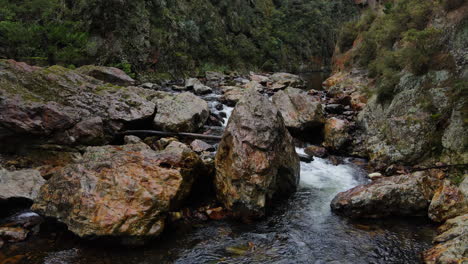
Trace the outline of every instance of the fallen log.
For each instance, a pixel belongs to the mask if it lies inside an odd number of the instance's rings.
[[[221,141],[222,137],[221,136],[207,135],[194,133],[172,132],[161,131],[151,130],[130,130],[119,133],[122,135],[136,135],[141,134],[154,135],[166,137],[187,137],[196,139],[200,139],[216,141]],[[313,161],[313,157],[303,154],[298,154],[301,161],[305,162],[309,162]]]
[[[208,135],[193,133],[174,132],[170,132],[151,130],[129,130],[121,133],[119,134],[126,135],[134,135],[141,134],[154,135],[166,137],[187,137],[197,139],[202,139],[209,140],[220,141],[222,137],[220,136]]]

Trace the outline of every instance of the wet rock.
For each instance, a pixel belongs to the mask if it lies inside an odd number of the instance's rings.
[[[436,192],[429,207],[428,216],[434,221],[439,222],[443,222],[448,219],[467,213],[468,213],[468,178],[464,178],[466,179],[458,186],[453,185],[449,180],[445,180],[443,184],[439,188]]]
[[[212,92],[212,89],[209,87],[201,83],[201,81],[195,78],[191,78],[187,80],[186,79],[185,90],[193,90],[195,94],[200,95],[202,95],[207,94]]]
[[[70,230],[81,237],[110,236],[123,239],[127,243],[141,243],[147,239],[158,235],[163,231],[166,213],[176,208],[186,198],[197,175],[201,162],[197,155],[182,143],[172,142],[164,151],[156,152],[143,143],[130,145],[116,146],[88,147],[82,159],[77,163],[68,165],[54,175],[41,189],[40,194],[32,209],[43,215],[56,218],[67,225]]]
[[[135,84],[135,80],[130,77],[123,71],[117,68],[111,67],[98,66],[90,65],[86,65],[88,66],[83,66],[75,70],[79,73],[94,77],[99,80],[117,85],[126,86],[130,86]]]
[[[192,150],[198,153],[200,153],[206,151],[214,151],[214,147],[211,145],[201,140],[196,139],[196,140],[193,141],[190,146],[191,146]]]
[[[304,151],[307,155],[312,156],[322,158],[326,157],[328,154],[327,150],[325,148],[318,146],[310,146],[306,148],[305,149]]]
[[[302,90],[294,88],[287,88],[286,90],[277,92],[272,98],[273,102],[281,113],[284,119],[286,126],[294,131],[303,131],[321,127],[325,122],[322,104],[313,101],[312,97]]]
[[[17,213],[4,219],[0,221],[0,226],[3,227],[21,227],[27,229],[31,229],[39,225],[43,222],[43,218],[41,216],[34,212],[30,211],[22,211],[24,212]]]
[[[348,121],[336,118],[332,117],[334,118],[327,119],[324,129],[324,146],[335,151],[338,151],[344,148],[351,139],[349,133],[350,129],[350,125]]]
[[[158,128],[160,128],[166,131],[177,132],[195,132],[202,128],[210,115],[210,111],[207,102],[189,92],[185,92],[172,97],[168,97],[157,100],[157,111],[154,120],[154,125]]]
[[[69,144],[73,144],[94,145],[103,144],[106,140],[105,141],[104,123],[101,117],[97,117],[86,119],[78,123],[71,129],[65,132],[63,139],[57,141]]]
[[[129,135],[124,137],[124,143],[127,144],[135,144],[144,142],[139,138],[139,137],[131,135]]]
[[[25,229],[17,227],[0,227],[0,238],[8,242],[13,243],[24,241],[27,238],[29,231]]]
[[[41,173],[37,170],[30,169],[28,170],[8,171],[4,169],[0,168],[0,199],[19,198],[23,198],[32,200],[36,199],[37,196],[41,187],[45,182],[41,175]]]
[[[265,84],[270,81],[270,78],[267,76],[262,75],[258,74],[252,74],[254,73],[250,74],[250,76],[249,76],[251,80],[259,83],[265,83]]]
[[[466,245],[468,245],[468,214],[466,214],[449,220],[438,229],[439,235],[434,240],[435,246],[423,253],[423,257],[424,263],[430,264],[445,263],[464,263],[468,255],[468,250]]]
[[[232,107],[236,105],[239,100],[244,96],[245,90],[245,89],[240,87],[234,86],[223,86],[225,87],[221,87],[223,94],[221,98],[221,101],[227,105]]]
[[[225,131],[216,156],[216,192],[219,199],[227,209],[244,218],[253,217],[260,217],[264,215],[266,210],[271,206],[274,199],[289,195],[295,191],[298,185],[300,168],[298,155],[296,154],[292,139],[284,124],[281,114],[268,99],[253,90],[249,90],[246,95],[237,105],[233,112],[229,123]]]
[[[353,218],[378,218],[392,216],[419,216],[426,215],[431,200],[440,182],[428,172],[418,172],[408,175],[395,176],[378,179],[367,185],[361,185],[345,192],[340,193],[332,200],[331,207],[334,212]]]
[[[218,72],[207,71],[205,74],[206,79],[209,81],[221,81],[225,79],[226,77],[227,76],[222,73]]]

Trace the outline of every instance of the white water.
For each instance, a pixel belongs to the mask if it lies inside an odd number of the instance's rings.
[[[230,106],[223,105],[223,110],[221,111],[226,113],[226,118],[223,119],[223,127],[226,127],[230,117],[231,116],[234,109],[233,107],[228,107]]]

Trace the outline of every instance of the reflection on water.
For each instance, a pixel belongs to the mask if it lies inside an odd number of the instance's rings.
[[[77,239],[71,234],[64,232],[53,234],[46,232],[39,238],[9,246],[0,255],[0,261],[7,256],[19,258],[17,263],[76,264],[100,264],[105,263],[114,264],[189,263],[375,263],[419,263],[419,253],[430,246],[433,233],[432,226],[423,220],[396,219],[384,221],[365,221],[353,222],[330,213],[329,203],[336,193],[366,182],[365,173],[351,163],[343,165],[336,166],[323,159],[316,158],[312,163],[301,163],[301,184],[299,190],[292,198],[278,206],[268,219],[249,225],[224,221],[207,223],[188,229],[179,229],[166,233],[161,239],[146,247],[135,249],[112,247],[105,247]]]
[[[330,72],[305,72],[299,74],[304,81],[306,81],[306,85],[308,90],[312,89],[317,90],[323,90],[322,83],[330,76]]]

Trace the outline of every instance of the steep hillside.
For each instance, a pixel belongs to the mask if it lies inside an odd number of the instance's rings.
[[[331,91],[339,91],[361,99],[366,105],[359,115],[359,132],[355,144],[355,152],[381,162],[411,164],[442,161],[451,164],[467,164],[467,99],[468,75],[467,61],[468,15],[468,3],[464,1],[391,0],[365,12],[359,20],[346,24],[339,39],[334,60],[335,74],[326,83]]]
[[[333,51],[338,26],[358,12],[353,1],[341,0],[328,1],[324,0],[307,1],[303,0],[237,0],[233,1],[221,0],[169,1],[161,0],[109,1],[87,0],[70,1],[66,0],[0,0],[0,57],[45,64],[81,65],[86,63],[118,66],[128,72],[133,71],[151,70],[178,74],[182,72],[189,71],[229,68],[233,69],[296,70],[309,66],[318,67],[328,64]]]

